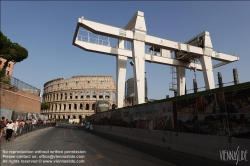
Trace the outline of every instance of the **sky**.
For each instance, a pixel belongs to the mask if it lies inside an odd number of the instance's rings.
[[[68,78],[79,75],[111,75],[116,81],[116,57],[102,54],[88,52],[72,45],[72,41],[78,18],[84,16],[85,19],[109,25],[123,28],[137,11],[143,11],[148,35],[154,36],[184,43],[204,31],[208,31],[210,34],[214,50],[221,52],[238,56],[240,60],[214,69],[214,76],[215,84],[218,84],[217,73],[222,72],[223,82],[233,82],[233,69],[237,67],[240,83],[250,82],[250,32],[250,2],[242,2],[225,1],[220,2],[208,1],[204,2],[192,1],[187,2],[179,1],[175,2],[169,1],[68,1],[23,1],[19,2],[15,1],[1,1],[1,31],[13,42],[17,42],[28,50],[29,54],[27,59],[15,64],[13,76],[24,82],[42,90],[45,83],[53,79],[60,78]],[[146,63],[145,68],[148,85],[148,99],[162,99],[169,95],[170,97],[174,95],[173,91],[169,91],[169,84],[172,80],[172,76],[170,72],[170,66],[151,63]],[[186,73],[187,89],[193,89],[194,72],[186,68]],[[198,87],[204,87],[205,85],[202,72],[196,72]],[[133,70],[129,63],[132,60],[128,60],[126,78],[133,77]]]

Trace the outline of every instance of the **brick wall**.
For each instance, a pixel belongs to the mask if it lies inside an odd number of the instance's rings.
[[[12,86],[1,83],[0,84],[0,106],[4,108],[7,108],[13,110],[22,111],[32,113],[40,114],[40,110],[41,104],[40,97],[23,91],[16,88]]]

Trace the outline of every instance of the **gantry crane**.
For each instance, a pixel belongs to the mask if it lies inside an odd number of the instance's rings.
[[[119,108],[123,107],[123,101],[125,85],[127,58],[132,58],[135,84],[135,103],[140,104],[145,102],[145,61],[173,66],[176,66],[177,78],[177,95],[185,95],[185,68],[192,69],[203,72],[205,84],[207,90],[215,88],[213,73],[213,69],[226,64],[239,60],[237,56],[218,52],[213,50],[213,48],[209,32],[206,31],[196,36],[185,43],[177,42],[157,37],[151,36],[146,34],[147,31],[143,12],[138,11],[132,18],[124,28],[116,27],[84,19],[84,17],[79,18],[76,27],[72,44],[87,51],[111,55],[116,56],[116,69],[117,75],[116,79],[117,87],[116,97],[117,107]],[[109,45],[104,45],[97,42],[96,43],[90,42],[89,38],[86,40],[82,40],[78,33],[80,27],[84,28],[93,33],[96,34],[118,39],[117,47],[113,47]],[[160,51],[160,56],[150,54],[145,51],[145,44],[156,48]],[[124,41],[130,41],[132,44],[132,50],[124,49]],[[221,62],[214,65],[212,63],[212,58]],[[170,58],[170,52],[176,53],[174,58]],[[193,61],[199,59],[201,63],[197,64]]]

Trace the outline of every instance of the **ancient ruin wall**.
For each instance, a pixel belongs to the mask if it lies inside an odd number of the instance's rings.
[[[109,109],[112,105],[116,103],[115,99],[116,87],[115,82],[112,76],[74,76],[68,79],[60,78],[49,81],[44,84],[44,88],[43,101],[49,104],[49,109],[41,112],[42,113],[50,118],[58,119],[81,118],[85,118],[86,115],[91,115],[94,113],[95,103],[98,100],[109,100]]]

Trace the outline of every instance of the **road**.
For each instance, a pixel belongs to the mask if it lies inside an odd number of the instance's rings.
[[[61,166],[69,165],[69,162],[75,166],[81,165],[92,166],[175,166],[179,165],[183,166],[187,165],[218,166],[229,165],[217,161],[213,161],[163,148],[153,146],[124,138],[119,137],[108,134],[95,131],[86,131],[82,126],[65,124],[60,124],[54,127],[43,129],[18,137],[10,142],[6,142],[3,138],[1,142],[1,148],[2,166],[20,166],[35,165],[39,166],[42,165],[46,166],[53,165]],[[52,158],[58,156],[62,158]],[[71,158],[76,156],[80,158]],[[78,162],[74,164],[71,162]],[[68,161],[68,164],[64,163]],[[54,164],[55,162],[59,163]]]

